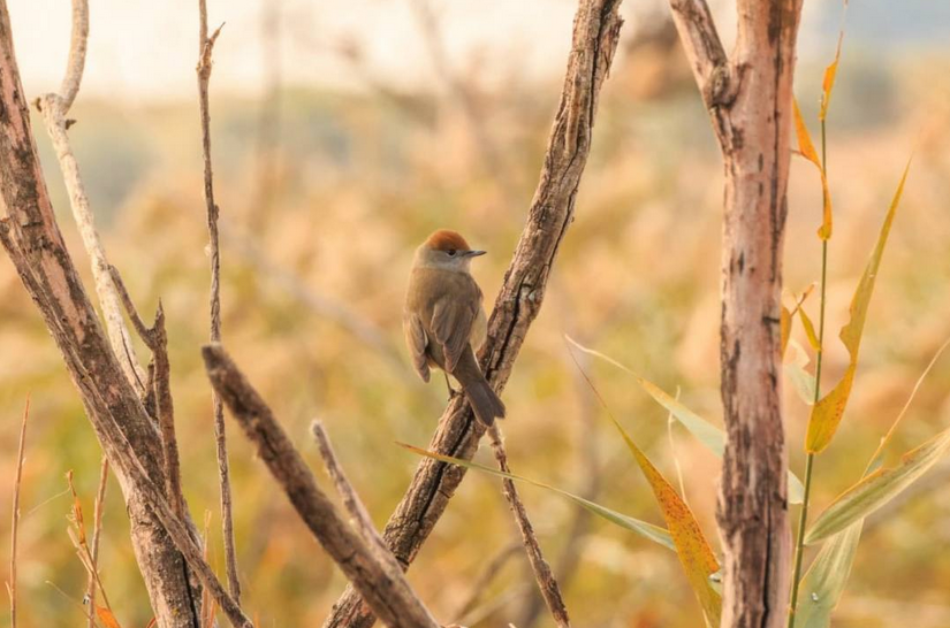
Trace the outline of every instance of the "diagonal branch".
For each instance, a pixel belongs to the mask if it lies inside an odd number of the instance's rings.
[[[220,345],[207,345],[202,350],[209,379],[247,436],[257,447],[258,454],[283,490],[301,518],[319,542],[373,609],[388,625],[406,628],[438,628],[438,624],[415,594],[395,560],[378,558],[381,547],[372,548],[341,516],[333,504],[317,485],[312,473],[264,401]]]
[[[558,628],[570,628],[570,619],[556,579],[548,563],[544,557],[523,503],[512,480],[506,478],[502,481],[504,493],[522,536],[524,547],[541,594]],[[500,428],[495,423],[488,431],[495,457],[502,472],[511,474]]]
[[[209,37],[206,0],[199,0],[199,59],[196,69],[198,84],[204,171],[204,192],[207,209],[207,220],[209,239],[211,279],[210,300],[210,342],[221,342],[220,258],[220,243],[218,224],[219,208],[215,202],[211,153],[209,86],[212,68],[213,48],[224,24],[222,24]],[[241,589],[238,573],[233,521],[232,496],[225,424],[222,404],[216,393],[212,391],[213,419],[218,467],[225,561],[230,592],[236,600],[240,601]]]
[[[703,96],[707,107],[711,107],[725,95],[729,77],[728,59],[722,44],[706,0],[670,0],[673,19],[687,58]]]
[[[526,224],[489,322],[488,339],[480,361],[489,381],[498,392],[504,388],[529,328],[541,307],[549,274],[567,228],[574,216],[576,197],[589,152],[599,92],[608,74],[617,44],[622,21],[617,12],[620,0],[581,0],[575,17],[572,49],[539,183],[530,207]],[[384,537],[398,560],[407,568],[435,526],[465,474],[465,469],[427,458],[420,462],[410,486],[385,527]],[[468,460],[473,456],[484,429],[475,421],[463,395],[452,400],[444,412],[428,449],[443,454]],[[348,588],[334,608],[324,627],[369,627],[376,621],[353,588]]]

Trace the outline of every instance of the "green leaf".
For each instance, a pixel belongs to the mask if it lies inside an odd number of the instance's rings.
[[[566,335],[566,340],[581,351],[605,361],[633,376],[637,382],[649,395],[669,412],[696,438],[718,457],[722,457],[725,446],[725,432],[691,410],[657,386],[614,359],[598,351],[585,347]],[[798,504],[802,502],[804,494],[804,488],[800,480],[789,471],[788,495],[789,503]]]
[[[791,348],[791,355],[783,365],[784,371],[801,399],[805,404],[810,405],[814,404],[815,388],[815,378],[813,374],[807,372],[805,369],[809,361],[808,355],[798,342],[793,340],[788,344]],[[790,477],[790,487],[792,481]]]
[[[901,198],[910,167],[909,159],[888,211],[877,242],[853,297],[850,308],[850,321],[841,329],[840,339],[849,352],[850,362],[841,381],[813,407],[807,430],[805,450],[809,453],[819,453],[825,449],[831,441],[839,425],[849,398],[856,371],[861,340],[866,321],[868,308],[872,296],[882,257],[896,212]]]
[[[831,616],[843,592],[850,574],[863,526],[862,519],[834,535],[825,542],[801,582],[800,588],[801,596],[795,618],[794,628],[828,628]]]
[[[824,542],[820,551],[801,583],[801,589],[807,597],[800,603],[795,624],[797,628],[827,628],[830,624],[830,617],[842,593],[850,573],[863,525],[863,518],[843,530],[834,534]],[[917,380],[902,409],[872,456],[862,477],[866,477],[870,473],[878,468],[883,458],[883,452],[916,396],[923,382],[942,354],[950,345],[949,338],[936,352]]]
[[[805,544],[814,544],[866,517],[888,502],[932,467],[950,447],[950,429],[947,429],[913,450],[903,455],[898,466],[881,468],[866,476],[836,499],[815,521],[806,535]]]
[[[529,484],[552,492],[568,499],[606,520],[627,530],[635,532],[646,538],[675,552],[676,547],[668,531],[661,527],[623,514],[571,493],[532,479],[508,473],[472,462],[440,454],[406,444],[398,443],[402,447],[419,455],[462,467],[479,471],[491,475]]]

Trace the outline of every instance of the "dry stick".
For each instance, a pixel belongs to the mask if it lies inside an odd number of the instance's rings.
[[[72,0],[72,30],[70,51],[66,71],[59,94],[49,93],[37,99],[36,106],[43,116],[62,172],[74,219],[80,232],[84,246],[90,258],[95,287],[105,319],[111,345],[127,377],[140,392],[144,389],[144,371],[136,359],[129,331],[124,323],[120,303],[108,270],[110,265],[97,230],[77,161],[73,153],[67,131],[74,121],[66,119],[67,114],[79,91],[84,67],[89,27],[88,0]]]
[[[523,503],[512,480],[506,478],[502,480],[505,495],[522,536],[522,541],[541,594],[558,628],[570,628],[570,619],[557,582],[548,563],[544,557]],[[511,474],[500,428],[496,423],[491,426],[488,431],[494,455],[502,472]]]
[[[223,23],[209,37],[206,0],[199,0],[199,61],[196,67],[198,86],[204,168],[204,193],[207,206],[207,221],[209,236],[211,278],[210,301],[210,338],[212,342],[221,342],[220,249],[218,226],[219,208],[214,199],[213,176],[211,154],[210,113],[208,88],[212,69],[212,55],[215,42],[220,33]],[[213,418],[219,478],[225,560],[229,588],[234,599],[240,602],[241,590],[238,572],[234,533],[232,498],[226,435],[222,404],[216,393],[212,390]]]
[[[249,439],[256,446],[258,454],[283,490],[301,518],[319,542],[381,619],[390,626],[405,628],[437,628],[437,624],[412,589],[395,559],[381,560],[379,554],[383,550],[366,542],[341,516],[333,504],[317,485],[312,473],[264,401],[220,345],[207,345],[202,350],[209,379]]]
[[[17,553],[18,527],[20,516],[19,503],[25,447],[26,431],[30,406],[30,398],[28,394],[23,414],[19,439],[17,462],[14,484],[11,531],[11,548],[10,581],[7,585],[11,606],[11,628],[17,628],[17,607],[16,603],[17,583]]]
[[[311,425],[311,431],[317,442],[319,452],[329,475],[342,499],[345,507],[362,538],[380,559],[389,563],[388,568],[401,571],[401,569],[375,528],[368,512],[347,478],[337,459],[325,429],[320,421],[314,421]]]
[[[62,355],[69,374],[82,399],[88,417],[120,483],[130,519],[131,541],[158,622],[164,628],[193,628],[196,617],[193,592],[182,567],[182,555],[165,532],[161,521],[146,499],[140,478],[163,478],[161,442],[151,418],[112,349],[60,233],[38,157],[13,46],[11,25],[6,3],[0,0],[0,111],[0,179],[17,184],[0,186],[5,217],[0,218],[0,243],[12,261],[24,287],[32,297]],[[128,466],[130,453],[147,472],[138,474]]]
[[[100,477],[94,507],[94,513],[93,532],[90,552],[91,572],[87,589],[87,598],[94,604],[96,597],[97,583],[95,574],[98,574],[98,562],[102,523],[102,519],[109,469],[108,457],[103,456],[101,464]],[[95,618],[90,614],[88,628],[96,628]]]
[[[181,480],[180,459],[176,436],[173,401],[170,384],[170,364],[167,347],[168,343],[163,306],[160,300],[152,327],[146,327],[139,314],[116,267],[109,267],[112,279],[123,304],[136,331],[153,354],[154,368],[150,370],[149,381],[153,383],[155,407],[161,438],[164,463],[166,496],[176,516],[182,519],[185,512],[185,503]]]
[[[787,212],[786,192],[791,151],[792,87],[802,0],[737,0],[738,32],[732,60],[727,57],[705,0],[670,0],[673,18],[721,148],[725,174],[722,242],[721,391],[727,436],[717,514],[723,546],[724,588],[722,626],[733,628],[779,628],[784,626],[788,609],[791,549],[788,520],[787,469],[781,402],[780,314],[784,226]]]
[[[617,12],[620,0],[581,0],[574,22],[573,41],[563,87],[538,186],[531,204],[526,223],[489,322],[488,339],[482,354],[481,367],[497,392],[503,390],[530,326],[540,310],[550,272],[566,230],[573,219],[578,189],[590,148],[599,91],[608,74],[617,44],[622,21]],[[420,461],[410,486],[388,522],[383,535],[397,559],[407,568],[433,529],[467,471],[463,468],[427,458]],[[427,449],[445,455],[466,459],[473,456],[484,430],[475,420],[464,396],[457,396],[449,404]],[[376,620],[356,591],[349,587],[335,605],[325,627],[367,628]]]

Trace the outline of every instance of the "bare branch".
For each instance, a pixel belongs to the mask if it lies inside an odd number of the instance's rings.
[[[398,562],[394,558],[377,531],[368,512],[345,475],[337,459],[327,434],[321,422],[315,420],[311,425],[311,430],[317,442],[319,452],[327,469],[328,473],[343,501],[345,507],[364,541],[380,559],[389,563],[388,568],[401,572]]]
[[[381,561],[376,553],[340,515],[332,503],[317,485],[312,473],[266,404],[220,345],[207,345],[202,351],[207,371],[212,384],[248,437],[255,445],[259,455],[283,490],[308,528],[374,611],[390,626],[436,628],[437,624],[410,586],[395,561]]]
[[[521,533],[525,550],[541,594],[558,628],[569,628],[571,624],[558,584],[548,563],[544,557],[523,503],[512,480],[506,478],[502,480],[505,495]],[[489,428],[488,432],[494,454],[500,470],[505,473],[511,473],[500,429],[496,423]]]
[[[600,89],[608,74],[617,44],[622,21],[617,12],[620,0],[581,0],[574,22],[572,49],[539,183],[530,207],[526,224],[489,322],[488,339],[482,353],[481,365],[489,382],[499,391],[504,388],[529,328],[540,310],[550,272],[566,230],[573,219],[577,193],[590,149],[594,121]],[[465,474],[466,469],[427,458],[420,462],[410,486],[385,527],[384,537],[398,560],[407,568],[438,521]],[[449,404],[428,447],[430,451],[465,459],[472,458],[484,430],[474,417],[463,396],[457,396]],[[324,627],[368,628],[375,620],[370,609],[362,604],[357,593],[349,587],[335,606]]]
[[[213,177],[211,151],[209,84],[212,68],[213,48],[223,24],[209,36],[206,0],[199,0],[199,61],[197,67],[198,86],[204,168],[204,192],[207,208],[207,222],[209,233],[210,266],[211,272],[210,305],[210,340],[217,343],[221,341],[220,248],[218,224],[219,210],[214,197]],[[234,535],[232,498],[226,432],[221,401],[216,393],[212,391],[213,418],[218,468],[225,559],[229,588],[233,597],[240,603],[241,592]]]
[[[146,328],[135,307],[117,269],[110,266],[111,276],[134,327],[153,354],[153,363],[150,367],[148,380],[154,389],[155,412],[161,436],[164,464],[166,496],[176,516],[183,519],[185,511],[185,502],[181,482],[180,459],[177,444],[174,415],[174,406],[170,383],[170,365],[168,354],[164,311],[160,300],[157,308],[152,328]]]
[[[37,99],[37,106],[42,114],[62,172],[74,219],[80,232],[85,249],[89,255],[96,292],[104,315],[111,345],[127,377],[140,392],[144,389],[144,371],[136,359],[130,335],[122,316],[118,298],[108,270],[110,265],[97,230],[77,161],[73,153],[67,130],[70,124],[66,116],[79,91],[84,67],[89,25],[88,0],[72,0],[72,31],[70,52],[60,94],[50,93]]]
[[[11,628],[17,628],[17,556],[18,528],[20,516],[20,511],[19,507],[22,478],[22,472],[25,450],[26,429],[29,416],[30,399],[28,395],[26,402],[21,423],[17,457],[17,463],[14,481],[11,530],[10,580],[7,584],[8,592],[10,600]]]
[[[181,556],[139,488],[140,478],[164,480],[160,439],[138,393],[142,385],[136,377],[126,375],[131,350],[117,355],[104,333],[60,233],[39,162],[14,51],[7,3],[0,1],[0,111],[0,179],[17,184],[0,186],[5,217],[0,218],[0,242],[12,261],[21,280],[37,306],[62,355],[71,378],[80,393],[87,414],[119,480],[130,516],[132,544],[159,624],[164,628],[192,628],[198,617],[196,606],[197,589],[193,590],[183,568]],[[140,475],[128,466],[130,454],[147,472]],[[101,276],[109,279],[108,265],[100,265]],[[117,308],[117,320],[121,320],[121,309]]]
[[[90,561],[92,570],[87,588],[87,598],[94,602],[96,598],[99,548],[102,528],[102,520],[109,470],[108,458],[103,456],[101,464],[100,477],[94,507],[94,513],[93,532],[90,551]],[[88,628],[96,628],[96,620],[90,613]]]
[[[721,391],[727,436],[717,514],[724,555],[722,626],[733,628],[779,628],[785,625],[789,590],[790,537],[788,532],[787,467],[781,404],[781,363],[779,313],[781,299],[783,243],[787,203],[786,192],[791,151],[792,87],[802,0],[737,0],[738,40],[731,64],[726,59],[704,0],[670,0],[675,22],[720,143],[726,173],[722,260]]]
[[[723,103],[728,99],[731,88],[728,60],[706,0],[670,0],[674,24],[679,34],[687,58],[708,109]]]

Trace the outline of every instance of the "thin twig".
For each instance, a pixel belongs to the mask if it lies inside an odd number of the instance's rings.
[[[116,267],[110,267],[112,280],[119,294],[123,304],[137,332],[153,354],[153,366],[149,372],[149,380],[154,388],[155,413],[160,431],[164,461],[166,496],[177,517],[184,518],[185,506],[181,480],[180,459],[177,443],[174,414],[174,407],[170,384],[170,364],[167,347],[168,343],[163,306],[160,300],[152,327],[146,328],[139,314]]]
[[[202,350],[209,379],[250,441],[255,444],[259,456],[283,490],[305,524],[374,611],[388,625],[406,628],[437,628],[437,623],[412,589],[395,559],[379,560],[378,549],[365,542],[357,531],[344,520],[333,504],[318,486],[309,468],[274,416],[271,410],[220,345],[207,345]]]
[[[401,571],[401,567],[390,552],[376,529],[368,512],[347,478],[337,459],[325,429],[320,421],[314,421],[311,425],[311,431],[318,444],[318,450],[325,465],[328,473],[343,501],[344,506],[352,519],[365,543],[370,547],[379,558],[389,563],[390,567]]]
[[[67,131],[73,122],[65,118],[78,93],[84,69],[89,27],[88,0],[72,0],[72,32],[69,58],[60,93],[45,94],[36,101],[36,106],[42,114],[62,172],[74,219],[81,235],[85,249],[90,257],[95,289],[101,305],[111,346],[126,376],[141,394],[144,389],[144,371],[135,356],[130,334],[122,317],[121,306],[109,273],[110,264],[98,233],[86,191]]]
[[[503,482],[504,492],[522,536],[523,543],[540,591],[558,628],[569,628],[571,624],[557,581],[548,563],[544,557],[523,503],[512,480],[505,478]],[[495,457],[502,472],[511,473],[500,429],[497,424],[493,424],[488,431]]]
[[[18,530],[20,515],[19,505],[25,447],[26,431],[30,407],[30,396],[28,395],[26,401],[22,419],[19,440],[16,470],[14,484],[11,531],[11,550],[10,581],[7,585],[11,606],[11,628],[17,628],[17,601],[16,597],[17,589],[17,552]]]
[[[221,342],[220,258],[220,249],[218,225],[219,208],[214,197],[211,149],[209,85],[212,68],[213,47],[221,31],[223,23],[209,37],[206,0],[199,0],[199,61],[197,66],[198,86],[204,168],[204,192],[207,208],[207,222],[209,233],[210,266],[211,274],[210,303],[210,338],[212,342]],[[241,588],[239,579],[234,534],[232,496],[226,434],[222,404],[216,393],[212,391],[213,418],[219,478],[225,560],[229,589],[236,602],[240,602]]]
[[[91,565],[94,573],[98,573],[98,565],[99,549],[102,526],[102,517],[108,477],[109,473],[109,465],[107,457],[103,455],[101,464],[100,477],[94,507],[93,533],[90,551]],[[90,574],[87,590],[87,597],[93,604],[96,598],[97,580],[95,576]],[[96,628],[96,623],[94,618],[90,616],[88,628]]]

